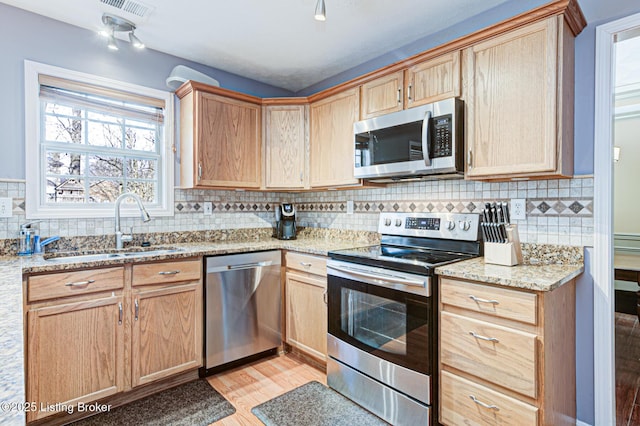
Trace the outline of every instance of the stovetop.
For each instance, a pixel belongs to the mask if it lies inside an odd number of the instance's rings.
[[[423,213],[381,213],[379,224],[379,231],[382,235],[381,244],[350,249],[330,251],[329,255],[331,259],[405,272],[411,272],[426,275],[433,275],[435,267],[449,263],[480,256],[482,247],[479,236],[479,214]]]

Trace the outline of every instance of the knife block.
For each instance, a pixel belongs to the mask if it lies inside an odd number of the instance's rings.
[[[522,263],[523,260],[519,237],[516,225],[511,225],[506,228],[508,239],[508,243],[494,243],[484,242],[484,257],[485,263],[507,266],[514,266]]]

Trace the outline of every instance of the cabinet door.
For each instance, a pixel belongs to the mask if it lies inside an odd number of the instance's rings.
[[[314,103],[310,107],[310,186],[315,187],[354,185],[360,182],[353,176],[355,158],[353,125],[359,116],[359,101],[358,88],[354,88]]]
[[[406,107],[409,108],[452,97],[456,97],[460,96],[460,82],[461,78],[460,65],[460,51],[455,51],[413,66],[407,70],[406,81]]]
[[[361,98],[362,108],[361,119],[369,118],[392,112],[403,110],[403,70],[392,74],[388,75],[366,83],[361,86]]]
[[[28,411],[28,421],[39,419],[55,413],[55,405],[62,407],[95,400],[109,396],[124,390],[124,367],[123,300],[121,296],[109,297],[35,309],[28,311],[27,401],[33,401],[42,411]]]
[[[198,187],[209,187],[260,188],[261,172],[261,114],[259,105],[202,92],[198,92],[196,101],[197,121],[195,125],[196,132],[195,163],[196,183]]]
[[[291,105],[289,106],[268,106],[264,108],[265,118],[265,136],[266,156],[265,160],[266,176],[265,188],[304,188],[306,175],[306,134],[305,105]]]
[[[150,290],[134,290],[132,307],[133,311],[132,360],[132,386],[138,386],[184,371],[202,366],[202,303],[201,282],[187,284]]]
[[[295,347],[321,360],[326,359],[327,349],[327,306],[325,302],[327,280],[320,277],[308,276],[287,272],[286,277],[285,301],[286,331],[286,342]]]
[[[558,131],[557,125],[558,69],[558,18],[553,17],[488,40],[465,50],[464,65],[468,92],[466,96],[466,134],[468,145],[468,158],[467,177],[490,177],[494,175],[506,175],[519,176],[542,173],[553,174],[557,167]]]

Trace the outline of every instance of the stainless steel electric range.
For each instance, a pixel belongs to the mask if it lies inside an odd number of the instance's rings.
[[[431,412],[436,403],[437,377],[437,284],[434,269],[440,265],[479,256],[482,248],[479,236],[479,214],[431,213],[381,213],[378,228],[382,236],[380,245],[352,249],[332,251],[327,265],[328,277],[328,385],[393,425],[434,424],[436,415]]]

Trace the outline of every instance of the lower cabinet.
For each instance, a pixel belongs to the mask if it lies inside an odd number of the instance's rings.
[[[185,371],[199,367],[202,363],[202,287],[200,279],[201,261],[196,261],[138,265],[134,265],[133,280],[133,312],[132,359],[132,386],[142,385]],[[158,282],[148,279],[155,284],[136,287],[138,268],[145,268],[144,277],[150,276],[159,276]],[[169,284],[163,282],[168,276],[179,282]]]
[[[483,283],[444,278],[440,282],[440,379],[439,420],[444,425],[472,424],[477,425],[575,425],[576,418],[575,349],[575,280],[550,291],[542,292],[511,289]]]
[[[55,414],[79,403],[88,403],[201,366],[202,362],[202,300],[201,259],[183,261],[128,265],[118,267],[35,275],[26,278],[27,400],[38,409],[27,412],[27,421],[33,421]]]
[[[27,411],[27,420],[32,421],[54,414],[62,407],[95,400],[112,395],[124,390],[124,347],[123,296],[107,297],[101,296],[82,301],[70,302],[29,310],[27,314],[28,329],[27,360],[27,400],[38,409]]]
[[[326,292],[327,288],[326,267],[326,261],[325,257],[305,255],[297,253],[287,252],[286,257],[285,312],[286,321],[285,326],[286,343],[321,362],[326,364],[327,346],[327,315]]]

